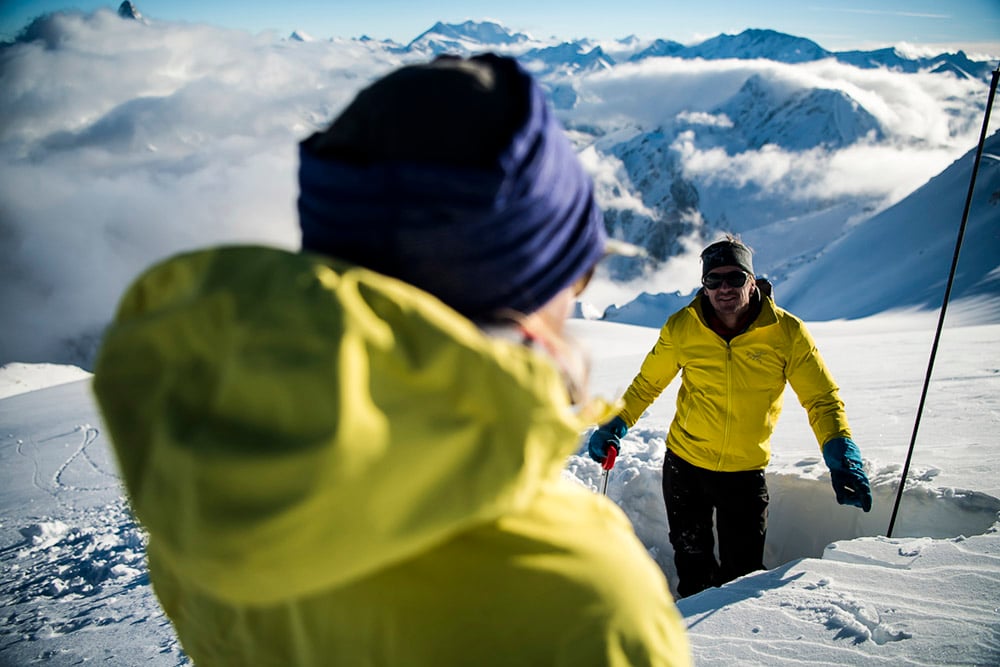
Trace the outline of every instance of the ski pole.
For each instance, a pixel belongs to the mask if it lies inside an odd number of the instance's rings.
[[[978,173],[988,132],[990,117],[1000,78],[1000,64],[993,72],[981,132],[972,168],[970,183],[957,237],[953,258],[939,314],[938,322],[930,353],[924,381],[910,440],[886,534],[886,537],[892,538],[895,523],[915,446],[919,427],[926,400],[951,293],[972,203]]]
[[[618,454],[618,448],[609,445],[607,457],[602,465],[602,473],[601,494],[605,496],[607,495],[607,489],[609,474],[610,470],[614,467],[615,461]]]

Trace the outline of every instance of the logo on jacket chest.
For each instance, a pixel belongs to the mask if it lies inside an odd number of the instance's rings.
[[[762,362],[765,355],[765,351],[761,350],[751,350],[747,352],[747,356],[748,360],[759,363]]]

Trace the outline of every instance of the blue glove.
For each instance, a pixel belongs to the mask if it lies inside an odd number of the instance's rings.
[[[620,440],[628,432],[628,427],[621,417],[616,416],[608,422],[597,429],[590,437],[588,447],[590,457],[597,462],[603,464],[607,458],[609,447],[613,446],[620,452],[621,448]]]
[[[835,491],[837,502],[842,505],[852,505],[860,508],[869,513],[872,505],[872,498],[869,480],[864,471],[860,450],[850,438],[837,437],[830,440],[823,446],[822,450],[825,462],[830,470],[832,485]]]

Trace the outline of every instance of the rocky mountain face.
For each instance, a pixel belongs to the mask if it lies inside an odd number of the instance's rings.
[[[133,20],[141,20],[142,16],[130,0],[124,0],[120,5],[117,12],[120,17]]]
[[[714,111],[730,119],[732,125],[728,130],[734,142],[748,148],[758,148],[770,144],[797,151],[806,150],[820,146],[827,148],[842,148],[864,139],[879,140],[883,137],[878,121],[856,101],[841,91],[815,88],[798,90],[789,94],[776,91],[761,75],[754,75],[747,79],[737,94]]]
[[[643,210],[618,206],[614,200],[603,202],[607,229],[611,235],[646,247],[654,264],[681,253],[685,241],[693,236],[707,238],[720,231],[746,232],[784,218],[794,217],[845,204],[823,197],[814,201],[788,200],[779,192],[769,192],[749,182],[739,186],[720,185],[712,180],[685,175],[677,144],[686,142],[703,149],[717,149],[732,157],[767,146],[791,152],[840,149],[855,144],[881,141],[884,133],[877,120],[860,104],[841,91],[814,88],[789,91],[772,85],[761,76],[754,75],[728,100],[713,110],[714,123],[691,123],[681,117],[650,131],[640,131],[625,141],[599,141],[602,150],[620,161],[625,175],[616,186],[642,200]],[[649,268],[622,261],[610,264],[614,278],[629,279]],[[854,212],[869,202],[852,201],[846,209]]]
[[[621,161],[628,179],[617,187],[631,190],[642,202],[647,212],[605,204],[605,225],[610,235],[636,244],[646,249],[652,262],[658,263],[682,252],[682,240],[698,231],[703,224],[697,187],[684,177],[678,158],[671,148],[672,138],[661,130],[641,133],[612,147],[609,152]],[[613,277],[620,279],[634,278],[646,268],[631,260],[623,259],[612,259],[607,262]]]

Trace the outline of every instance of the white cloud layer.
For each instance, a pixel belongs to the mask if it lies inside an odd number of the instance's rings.
[[[0,48],[0,235],[5,261],[0,273],[0,308],[18,318],[0,331],[0,362],[79,361],[79,354],[55,341],[88,333],[95,340],[125,285],[148,264],[181,250],[219,242],[260,242],[295,248],[299,239],[295,212],[297,143],[330,120],[367,82],[401,63],[401,57],[360,41],[295,42],[201,25],[120,20],[111,10],[59,14],[34,27],[35,41]],[[732,121],[714,111],[756,73],[780,89],[827,88],[846,92],[881,122],[888,136],[884,142],[836,150],[789,151],[767,146],[730,155],[719,149],[700,147],[691,135],[682,135],[673,143],[686,175],[725,185],[755,184],[792,199],[859,194],[898,200],[974,145],[984,99],[983,82],[930,74],[904,75],[878,70],[860,70],[830,61],[795,66],[762,61],[657,59],[582,76],[573,81],[579,100],[571,122],[612,131],[663,126],[680,119],[700,131]],[[592,148],[582,154],[604,203],[648,214],[635,192],[615,187],[627,181],[621,162]],[[685,260],[667,270],[688,276],[691,263]],[[56,312],[62,331],[49,331]]]
[[[693,133],[687,132],[680,135],[672,146],[683,158],[686,175],[699,178],[710,183],[740,187],[752,185],[793,200],[806,200],[849,196],[884,197],[887,203],[895,202],[921,185],[956,158],[954,150],[942,147],[915,150],[901,146],[861,143],[836,151],[819,148],[806,151],[788,151],[772,145],[731,155],[719,148],[701,150],[695,147]]]
[[[859,69],[832,59],[800,64],[788,64],[764,60],[689,60],[673,58],[657,58],[623,65],[580,78],[581,103],[573,115],[579,120],[607,126],[629,118],[648,128],[669,123],[680,113],[710,112],[738,91],[748,77],[762,75],[774,86],[784,85],[788,90],[818,88],[843,91],[860,103],[882,123],[889,135],[903,141],[921,141],[946,144],[961,143],[967,151],[982,115],[967,112],[984,108],[988,88],[983,81],[926,73],[904,74],[884,69]]]
[[[52,349],[52,339],[90,333],[92,341],[108,319],[123,288],[146,265],[175,252],[215,242],[260,242],[295,248],[299,240],[295,214],[297,142],[327,122],[369,80],[398,63],[355,42],[303,44],[199,25],[154,23],[145,26],[105,12],[58,14],[42,25],[41,39],[0,50],[0,180],[0,241],[6,249],[0,295],[3,311],[17,313],[18,321],[0,332],[0,357],[5,361],[75,360],[76,346]],[[48,332],[56,313],[65,332]]]

